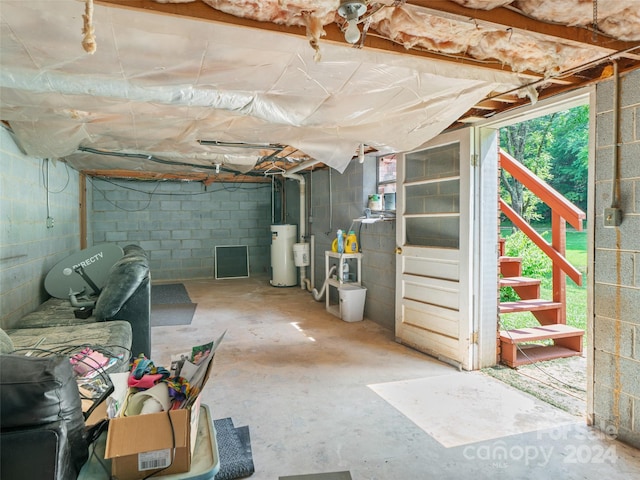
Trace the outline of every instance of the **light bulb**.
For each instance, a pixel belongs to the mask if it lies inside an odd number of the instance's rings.
[[[360,38],[360,31],[357,24],[357,19],[347,22],[347,28],[345,32],[345,39],[348,43],[353,44],[357,43]]]

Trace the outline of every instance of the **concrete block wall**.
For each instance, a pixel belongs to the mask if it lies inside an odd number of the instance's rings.
[[[95,178],[91,180],[93,187],[93,202],[91,215],[93,243],[113,242],[123,246],[133,243],[139,245],[149,253],[153,281],[161,281],[215,277],[214,258],[216,246],[248,245],[250,274],[269,273],[270,263],[271,186],[267,183],[253,184],[228,184],[215,183],[208,187],[199,182],[172,182],[108,181]]]
[[[640,340],[640,250],[640,166],[640,70],[620,77],[620,120],[619,175],[623,221],[619,227],[604,227],[604,208],[611,206],[614,164],[613,109],[613,80],[598,84],[596,91],[595,211],[594,322],[594,424],[601,428],[614,428],[619,439],[640,448]]]
[[[367,155],[363,164],[353,160],[342,174],[325,169],[304,175],[311,195],[310,214],[310,232],[315,238],[315,285],[319,291],[325,279],[325,251],[329,250],[339,228],[345,230],[351,228],[357,233],[362,252],[362,283],[367,289],[364,317],[394,331],[395,305],[395,222],[391,221],[362,226],[352,220],[362,217],[367,206],[368,195],[376,192],[376,159]],[[293,188],[287,191],[287,209],[293,197]],[[337,297],[332,299],[332,303],[337,303]],[[334,296],[336,289],[331,289]]]
[[[44,277],[56,263],[80,249],[79,214],[79,173],[62,163],[25,156],[19,149],[10,134],[5,129],[0,129],[0,225],[0,324],[4,329],[15,325],[19,318],[32,311],[49,296],[43,288]],[[53,217],[53,228],[47,228],[47,215]]]

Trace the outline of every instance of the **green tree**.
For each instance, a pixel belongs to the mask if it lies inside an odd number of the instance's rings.
[[[555,113],[503,128],[500,132],[501,147],[581,209],[586,211],[587,203],[589,108],[587,104],[564,111]],[[529,221],[550,220],[550,209],[508,174],[502,170],[501,175],[501,196],[521,215]]]
[[[551,169],[551,153],[548,147],[554,142],[554,134],[553,125],[557,114],[555,113],[509,126],[500,130],[500,139],[501,147],[505,150],[515,159],[520,162],[541,179],[548,182],[552,178]],[[529,222],[541,219],[537,207],[541,200],[524,188],[522,184],[511,176],[503,169],[501,173],[501,196],[506,199],[513,209]]]
[[[550,147],[550,152],[553,159],[551,170],[552,178],[549,184],[582,210],[587,211],[588,163],[589,151],[588,143],[589,127],[589,108],[587,104],[559,113],[554,125],[554,136],[557,140]]]

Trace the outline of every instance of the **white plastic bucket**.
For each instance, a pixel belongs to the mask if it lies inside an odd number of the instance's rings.
[[[366,296],[366,288],[358,285],[344,285],[338,289],[339,293],[340,309],[340,316],[343,321],[350,322],[355,322],[363,320],[363,316]]]
[[[301,267],[310,265],[309,250],[309,243],[295,243],[293,246],[294,262],[296,267]]]
[[[368,207],[372,210],[380,211],[383,207],[383,203],[382,196],[378,194],[373,194],[368,196]]]
[[[384,206],[385,210],[395,210],[396,208],[396,193],[385,193],[383,199],[384,197]]]

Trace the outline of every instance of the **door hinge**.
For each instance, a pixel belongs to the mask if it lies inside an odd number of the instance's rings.
[[[472,154],[471,155],[471,166],[475,167],[478,166],[479,155],[476,153]]]
[[[478,332],[473,332],[471,338],[471,343],[474,344],[478,344],[478,336],[479,338]]]

